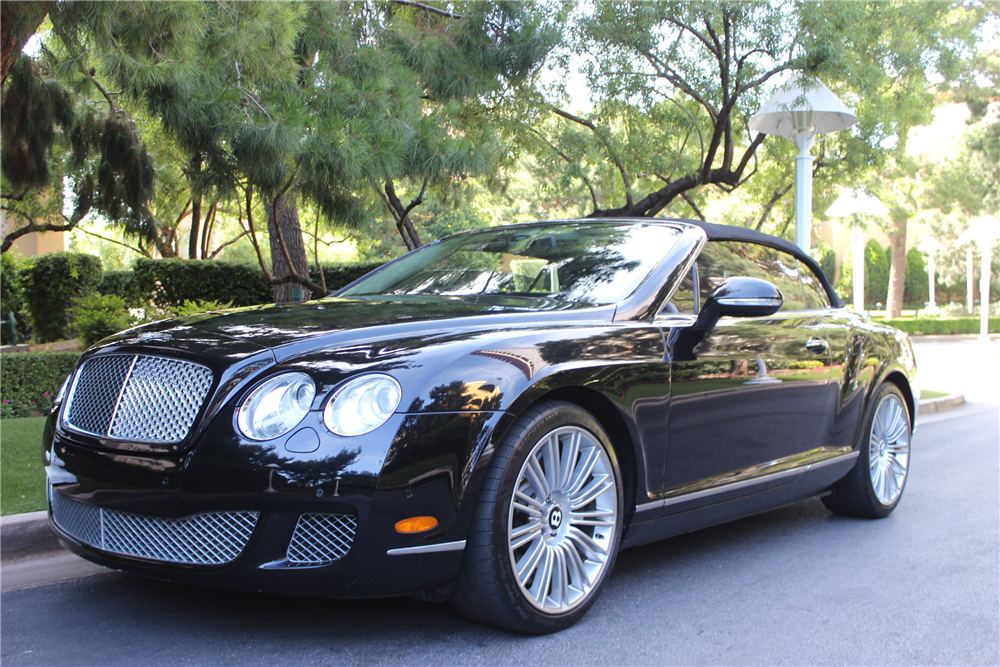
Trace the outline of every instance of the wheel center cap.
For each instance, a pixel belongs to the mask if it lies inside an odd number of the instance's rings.
[[[884,441],[880,441],[879,446],[879,452],[881,456],[885,456],[887,447],[887,443]]]
[[[559,529],[563,520],[563,513],[560,507],[554,507],[549,511],[548,521],[550,528],[554,531]]]

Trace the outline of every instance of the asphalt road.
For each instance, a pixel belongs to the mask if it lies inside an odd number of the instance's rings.
[[[552,637],[523,637],[470,623],[445,606],[404,599],[349,602],[212,591],[111,573],[3,593],[0,623],[0,660],[4,665],[301,665],[324,664],[393,665],[644,665],[917,664],[996,665],[1000,659],[1000,503],[998,451],[1000,420],[996,404],[981,402],[925,419],[915,437],[912,472],[902,503],[892,517],[877,522],[831,516],[818,500],[804,501],[786,508],[622,553],[606,591],[581,624]]]

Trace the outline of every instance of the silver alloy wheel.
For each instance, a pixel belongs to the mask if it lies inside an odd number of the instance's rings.
[[[567,426],[553,430],[535,444],[521,468],[514,486],[514,496],[510,505],[507,536],[510,558],[516,580],[526,599],[541,612],[552,614],[566,613],[585,602],[600,582],[612,555],[618,528],[618,497],[616,476],[611,459],[596,437],[584,428]]]
[[[900,496],[907,474],[910,449],[910,426],[906,407],[898,397],[892,394],[887,394],[878,406],[872,423],[869,447],[869,464],[872,487],[879,502],[886,506],[892,505]]]

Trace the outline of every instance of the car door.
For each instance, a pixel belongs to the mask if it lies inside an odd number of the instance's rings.
[[[705,503],[714,501],[706,491],[741,481],[741,493],[749,493],[788,481],[808,460],[810,450],[815,446],[817,427],[828,399],[830,351],[821,314],[807,307],[796,259],[782,251],[745,241],[711,241],[702,249],[689,281],[691,296],[685,295],[683,284],[672,301],[678,309],[697,311],[706,297],[727,277],[746,276],[764,279],[781,289],[785,304],[773,316],[750,318],[723,317],[711,332],[702,332],[674,313],[660,319],[671,345],[671,395],[666,442],[665,468],[660,496],[667,500],[666,507],[693,493]]]

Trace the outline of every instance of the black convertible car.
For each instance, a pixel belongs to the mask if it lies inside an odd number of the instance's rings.
[[[786,241],[738,228],[675,220],[580,220],[499,227],[456,235],[407,254],[325,299],[292,305],[245,308],[160,322],[114,335],[87,351],[60,392],[45,432],[50,522],[67,549],[108,567],[181,582],[300,595],[352,597],[410,594],[449,602],[474,619],[524,632],[545,633],[568,627],[586,612],[610,574],[619,550],[818,495],[834,513],[883,518],[895,508],[905,485],[917,397],[913,349],[906,335],[847,311],[814,261]]]

